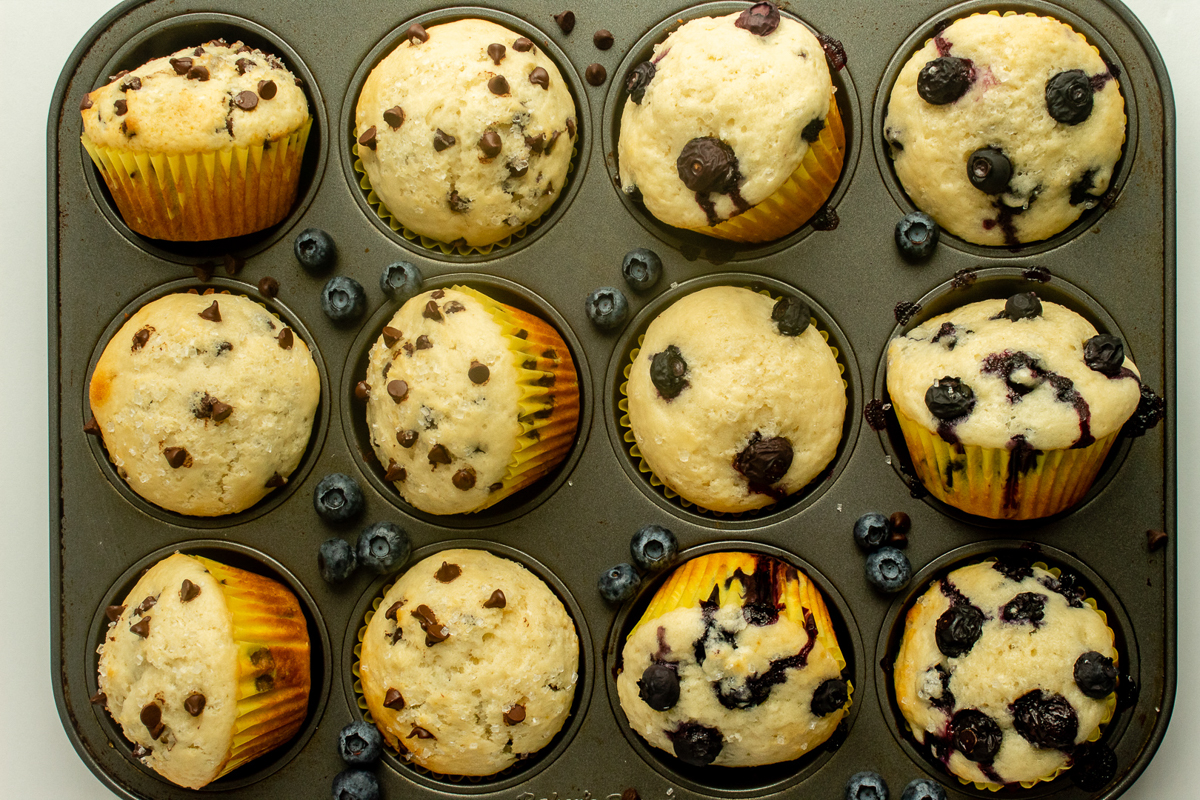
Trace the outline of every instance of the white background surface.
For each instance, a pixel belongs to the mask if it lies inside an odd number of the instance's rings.
[[[0,0],[5,47],[0,50],[0,111],[10,140],[0,149],[0,266],[6,297],[0,315],[0,374],[4,387],[0,400],[0,563],[5,564],[0,586],[0,608],[4,613],[3,656],[0,660],[0,798],[55,798],[92,800],[112,797],[77,757],[61,726],[52,696],[48,529],[49,519],[46,320],[46,121],[50,100],[62,66],[81,37],[114,4],[109,0]],[[1200,524],[1200,472],[1194,455],[1200,451],[1200,373],[1195,367],[1200,346],[1200,151],[1196,140],[1200,125],[1200,0],[1126,0],[1157,42],[1172,78],[1177,115],[1178,171],[1178,383],[1179,605],[1178,694],[1170,729],[1154,761],[1126,796],[1127,800],[1193,800],[1200,797],[1200,770],[1194,760],[1200,755],[1200,636],[1196,626],[1200,615]],[[329,789],[314,787],[313,798],[327,798]]]

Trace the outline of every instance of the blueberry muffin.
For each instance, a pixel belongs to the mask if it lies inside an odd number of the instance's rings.
[[[181,241],[197,241],[238,236],[261,230],[282,221],[294,203],[300,176],[300,166],[312,120],[300,81],[274,56],[238,42],[213,41],[154,60],[113,77],[109,83],[85,95],[81,104],[84,145],[101,174],[127,226],[150,238]]]
[[[292,330],[257,303],[236,294],[170,294],[139,309],[111,339],[97,363],[89,385],[89,401],[111,462],[133,491],[161,508],[187,515],[214,516],[235,513],[251,507],[275,489],[285,485],[306,450],[321,392],[319,374],[307,347]]]
[[[386,477],[410,505],[431,514],[469,513],[485,509],[540,479],[565,459],[574,441],[579,411],[578,378],[569,350],[555,329],[535,316],[496,302],[472,288],[458,286],[426,292],[407,301],[388,322],[370,352],[367,374],[359,389],[367,391],[366,414],[372,446]]]
[[[573,145],[578,135],[578,117],[570,90],[552,60],[530,40],[495,23],[478,19],[464,19],[424,29],[414,24],[403,41],[371,71],[358,98],[354,133],[365,176],[384,214],[412,233],[443,243],[482,247],[503,241],[539,218],[551,207],[566,185]]]
[[[806,486],[832,461],[840,442],[846,407],[846,395],[835,354],[812,322],[810,309],[794,296],[777,299],[746,289],[726,286],[703,289],[681,298],[650,323],[629,371],[624,404],[637,453],[658,480],[687,501],[710,511],[737,513],[769,506]]]
[[[637,65],[627,78],[628,95],[621,116],[618,150],[620,185],[627,194],[639,193],[648,212],[666,224],[721,238],[747,242],[767,241],[790,233],[809,219],[828,198],[841,172],[846,140],[822,43],[800,21],[781,15],[773,3],[761,3],[723,17],[690,19],[654,48],[653,58]]]
[[[1098,333],[1083,317],[1060,305],[1040,301],[1033,292],[968,305],[929,320],[889,343],[887,388],[918,477],[935,497],[967,512],[993,518],[1022,519],[1044,517],[1075,505],[1087,492],[1120,431],[1138,407],[1141,396],[1140,376],[1118,337]]]
[[[1051,237],[1075,221],[1084,210],[1095,206],[1108,188],[1125,139],[1124,104],[1115,67],[1106,63],[1082,35],[1053,18],[993,12],[959,19],[928,41],[903,67],[890,94],[883,130],[897,175],[912,201],[949,232],[975,244],[1013,246]]]
[[[119,606],[108,607],[109,627],[99,651],[97,703],[104,705],[133,747],[133,756],[176,785],[197,789],[293,738],[307,715],[310,686],[310,646],[306,621],[293,594],[277,582],[203,558],[176,553],[149,568]]]
[[[913,734],[954,776],[993,788],[1008,784],[1028,785],[1052,778],[1071,765],[1076,747],[1099,738],[1101,728],[1113,715],[1117,682],[1117,653],[1105,618],[1069,579],[1041,568],[991,561],[960,568],[933,584],[908,613],[893,674],[897,703]]]
[[[841,676],[845,665],[825,603],[816,587],[793,566],[763,554],[717,553],[692,559],[673,573],[656,594],[625,642],[617,685],[622,708],[632,728],[650,744],[693,766],[749,767],[793,760],[814,751],[831,736],[849,707],[850,684]]]
[[[369,621],[362,639],[359,672],[367,709],[389,745],[414,764],[442,774],[487,776],[499,772],[546,747],[568,718],[578,682],[579,643],[574,624],[557,596],[539,579],[517,563],[480,550],[453,549],[438,553],[414,565],[388,590]]]

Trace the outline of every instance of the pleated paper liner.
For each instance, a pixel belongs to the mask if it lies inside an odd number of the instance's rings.
[[[628,446],[628,452],[636,464],[639,472],[647,476],[652,487],[661,491],[668,500],[678,501],[685,509],[691,509],[720,518],[736,519],[751,518],[762,513],[770,513],[776,504],[768,505],[760,508],[742,512],[724,512],[710,510],[695,502],[684,498],[664,483],[653,471],[642,456],[631,427],[628,410],[628,381],[632,366],[640,351],[645,335],[640,333],[637,340],[637,346],[631,350],[628,360],[623,369],[623,380],[619,387],[620,398],[616,406],[620,412],[619,423],[623,431],[622,437]],[[846,367],[836,346],[829,344],[830,349],[838,365],[839,374],[844,375]],[[828,345],[829,333],[821,328],[816,318],[810,318],[810,322]],[[780,299],[766,289],[757,292],[777,301]],[[842,383],[844,390],[847,385],[843,377]]]
[[[895,412],[917,476],[934,497],[965,512],[995,519],[1017,520],[1036,519],[1053,515],[1078,503],[1090,489],[1117,437],[1117,431],[1086,447],[1075,449],[1036,450],[1031,453],[1032,464],[1028,467],[1014,460],[1024,457],[1006,448],[990,448],[949,443],[896,408]]]
[[[198,556],[194,556],[219,581],[232,619],[233,636],[238,651],[237,715],[231,752],[220,774],[224,775],[293,738],[300,729],[307,714],[310,689],[310,647],[306,620],[294,595],[275,581]]]
[[[540,226],[545,216],[551,212],[565,194],[575,171],[578,152],[574,142],[568,164],[566,181],[554,203],[540,216],[498,242],[486,245],[473,246],[462,243],[448,243],[418,234],[406,228],[395,218],[372,188],[359,154],[359,145],[355,141],[351,146],[354,170],[359,174],[359,187],[367,192],[367,202],[381,220],[393,231],[400,234],[408,241],[417,243],[425,249],[447,255],[486,255],[505,248],[521,240]]]
[[[832,193],[842,170],[846,149],[844,127],[835,97],[831,93],[829,113],[818,140],[812,143],[800,163],[784,183],[772,194],[746,211],[713,226],[705,226],[688,229],[695,232],[730,241],[753,243],[771,241],[790,234],[809,220],[821,207]]]
[[[312,123],[310,116],[300,129],[279,140],[251,147],[234,147],[212,153],[181,155],[133,152],[98,145],[84,133],[80,139],[101,174],[126,224],[134,231],[149,238],[174,241],[204,241],[241,236],[268,228],[286,218],[294,203],[299,183],[301,163]]]

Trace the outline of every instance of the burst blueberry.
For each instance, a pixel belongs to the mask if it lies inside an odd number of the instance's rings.
[[[940,652],[951,658],[958,657],[970,651],[982,632],[982,628],[985,617],[980,609],[968,604],[960,603],[951,607],[940,616],[935,626],[935,640]]]
[[[862,771],[851,776],[845,787],[845,800],[888,800],[889,794],[886,783],[880,774],[872,771]]]
[[[336,323],[344,323],[356,320],[364,313],[366,306],[366,297],[364,288],[355,280],[346,276],[335,276],[326,283],[322,291],[321,306],[325,314]]]
[[[667,566],[678,552],[678,544],[673,532],[659,525],[649,524],[639,529],[632,538],[630,547],[633,563],[643,570],[652,571],[661,569]]]
[[[641,292],[650,289],[658,282],[662,274],[662,262],[660,257],[653,251],[646,248],[637,248],[627,253],[624,257],[622,265],[622,273],[629,286],[635,291]]]
[[[588,317],[595,326],[601,330],[606,331],[614,330],[622,325],[628,313],[628,302],[621,291],[612,287],[603,287],[594,290],[586,297],[585,307]]]
[[[380,789],[378,781],[374,774],[364,769],[348,769],[338,774],[333,781],[332,792],[333,800],[380,800]]]
[[[901,800],[947,800],[946,790],[940,784],[928,779],[918,778],[911,781],[905,788],[901,796]]]
[[[1058,694],[1048,694],[1038,688],[1018,698],[1010,707],[1013,717],[1013,726],[1022,737],[1036,746],[1047,749],[1067,749],[1073,746],[1078,732],[1078,718],[1074,709],[1066,698]]]
[[[906,586],[912,577],[911,565],[903,552],[893,547],[882,547],[867,556],[865,566],[867,580],[881,591],[889,593],[897,592]]]
[[[997,723],[983,712],[975,709],[965,709],[956,713],[950,722],[950,744],[967,758],[978,763],[991,764],[999,751],[1003,737],[1003,732]]]
[[[927,213],[917,211],[908,213],[898,221],[895,230],[895,240],[903,257],[914,261],[927,259],[933,254],[940,238],[940,227]]]
[[[402,303],[406,301],[420,292],[423,280],[420,270],[410,262],[404,261],[396,261],[384,267],[380,276],[380,289],[388,296],[393,298]]]
[[[396,524],[386,521],[382,521],[373,524],[359,534],[356,553],[359,563],[376,573],[383,574],[407,560],[411,551],[411,545],[407,533]]]
[[[382,736],[375,725],[359,720],[346,725],[339,733],[338,742],[338,750],[341,757],[348,764],[361,765],[370,764],[378,760],[382,754],[383,744]]]
[[[610,602],[618,603],[632,598],[641,582],[641,578],[632,565],[625,563],[620,563],[606,570],[598,578],[598,588],[603,598]]]
[[[349,520],[360,514],[365,506],[365,499],[361,489],[355,480],[342,473],[332,473],[323,477],[314,490],[313,499],[314,509],[326,522],[339,523]]]
[[[887,543],[890,533],[890,523],[887,517],[877,512],[868,512],[859,517],[854,524],[853,532],[855,543],[862,549],[868,552],[873,551]]]
[[[318,565],[321,576],[328,583],[339,583],[348,579],[353,573],[358,565],[355,550],[344,540],[338,537],[334,537],[322,543],[318,553]]]
[[[332,267],[336,260],[336,246],[331,236],[326,232],[318,228],[308,228],[300,233],[294,240],[293,249],[296,258],[303,268],[311,272],[317,272],[326,270]]]

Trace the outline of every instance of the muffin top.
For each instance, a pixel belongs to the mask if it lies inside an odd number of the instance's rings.
[[[816,588],[793,567],[769,556],[721,552],[691,560],[668,579],[626,641],[617,685],[621,706],[632,728],[651,744],[695,766],[755,766],[792,760],[812,751],[831,736],[848,707],[848,693],[827,610]]]
[[[932,585],[908,613],[894,674],[897,701],[916,738],[947,757],[947,769],[964,780],[998,784],[1046,779],[1070,764],[1073,747],[1086,741],[1111,717],[1117,678],[1112,633],[1101,614],[1088,604],[1073,583],[1041,568],[985,562],[958,569]]]
[[[651,322],[630,371],[627,388],[629,419],[641,455],[663,483],[686,499],[710,511],[739,512],[767,506],[806,486],[833,458],[840,441],[847,399],[834,353],[811,321],[810,309],[794,297],[777,300],[747,289],[726,286],[703,289],[681,298]]]
[[[89,400],[109,455],[122,478],[142,497],[168,510],[199,516],[224,515],[249,508],[277,487],[285,485],[306,449],[320,395],[320,377],[306,345],[283,323],[250,299],[236,295],[179,293],[160,298],[139,309],[112,338],[98,361],[89,386]]]
[[[1080,34],[1053,18],[1014,14],[1003,16],[992,13],[960,18],[928,42],[905,64],[891,92],[884,127],[896,173],[913,202],[951,233],[976,244],[1009,246],[1047,238],[1067,227],[1106,193],[1124,141],[1125,114],[1116,72]]]
[[[215,152],[236,147],[254,147],[286,137],[301,128],[309,118],[308,102],[298,80],[276,57],[238,42],[231,44],[218,40],[153,60],[133,70],[115,76],[111,82],[87,94],[81,105],[85,136],[98,145],[132,152],[183,155]]]
[[[362,643],[360,671],[363,690],[370,712],[389,744],[420,766],[446,775],[492,775],[545,747],[567,720],[577,686],[579,644],[574,625],[558,597],[538,578],[517,563],[480,550],[455,549],[440,552],[414,565],[389,589],[367,627]]]
[[[1015,440],[1036,450],[1080,448],[1119,431],[1137,408],[1140,396],[1140,376],[1118,337],[1099,335],[1086,319],[1059,304],[1041,301],[1031,292],[1003,300],[985,300],[933,318],[889,343],[887,385],[895,409],[950,442],[989,448],[1013,447]]]
[[[769,197],[791,176],[824,126],[833,90],[824,50],[815,36],[802,24],[779,14],[772,6],[774,25],[746,11],[688,21],[655,47],[652,59],[637,66],[626,83],[632,89],[623,109],[618,146],[620,183],[625,193],[640,192],[648,211],[665,223],[686,229],[716,225]]]
[[[220,584],[197,558],[176,553],[149,568],[119,606],[110,609],[111,626],[99,651],[99,689],[106,697],[106,706],[143,762],[175,784],[196,789],[218,777],[231,752],[237,708],[237,650],[233,637],[232,619]]]
[[[529,40],[495,23],[478,19],[464,19],[412,33],[371,71],[357,100],[355,135],[359,143],[358,154],[375,193],[400,224],[418,234],[449,243],[461,240],[472,246],[489,245],[512,235],[547,211],[565,186],[574,141],[578,132],[578,117],[570,91],[551,58]]]

